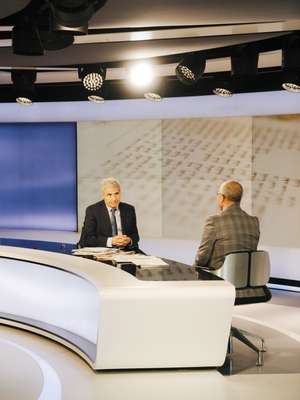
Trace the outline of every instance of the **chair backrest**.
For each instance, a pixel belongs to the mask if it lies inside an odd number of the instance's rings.
[[[268,252],[264,251],[256,251],[251,253],[251,260],[250,271],[249,282],[251,287],[263,286],[267,284],[269,280],[270,276],[270,260]]]
[[[221,269],[217,271],[217,275],[230,282],[238,289],[249,287],[253,288],[263,286],[267,284],[270,276],[270,261],[268,252],[264,251],[254,251],[250,252],[239,252],[228,254]]]

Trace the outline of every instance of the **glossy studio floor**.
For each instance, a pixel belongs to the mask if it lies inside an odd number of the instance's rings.
[[[61,345],[48,339],[10,327],[0,325],[0,400],[7,400],[72,400],[90,400],[103,399],[107,400],[162,399],[211,399],[218,400],[247,399],[298,400],[300,396],[300,293],[277,290],[272,290],[273,298],[269,303],[235,307],[234,325],[264,336],[267,350],[263,367],[255,367],[256,354],[234,340],[234,354],[232,358],[232,370],[230,375],[228,368],[216,369],[188,369],[170,370],[95,372],[77,355]]]

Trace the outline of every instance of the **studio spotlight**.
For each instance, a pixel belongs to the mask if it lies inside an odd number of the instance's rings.
[[[231,90],[230,92],[230,90],[223,87],[217,87],[213,89],[213,93],[218,96],[223,97],[231,97],[233,94]]]
[[[151,65],[143,62],[144,63],[139,63],[131,66],[129,72],[129,79],[131,83],[135,86],[140,87],[146,87],[150,85],[153,81],[154,77],[153,69]]]
[[[285,47],[283,48],[282,53],[282,69],[283,71],[282,88],[290,92],[299,93],[300,91],[300,34],[294,34],[289,38],[287,43]]]
[[[23,105],[31,105],[33,101],[34,93],[34,83],[36,79],[36,70],[11,70],[11,78],[14,85],[15,94],[16,102]]]
[[[150,101],[154,102],[158,102],[162,101],[162,98],[160,94],[155,92],[148,92],[144,93],[144,98]]]
[[[100,104],[104,103],[105,99],[101,96],[93,94],[94,95],[89,95],[88,98],[89,101],[95,103]]]
[[[95,91],[99,90],[102,86],[105,79],[106,73],[106,69],[100,64],[91,64],[93,65],[89,65],[79,66],[78,71],[78,75],[79,77],[82,81],[84,88],[89,91]]]
[[[176,75],[179,80],[183,83],[188,85],[192,85],[196,83],[200,78],[204,72],[206,63],[205,57],[197,55],[194,53],[188,55],[180,62],[176,68]]]
[[[44,54],[43,46],[42,45],[39,32],[37,27],[29,21],[23,22],[13,27],[12,32],[12,45],[14,54],[20,55],[35,56],[40,56]]]
[[[282,88],[286,90],[287,91],[295,93],[300,93],[300,78],[299,74],[297,77],[295,74],[289,79],[285,78],[285,82],[282,83]]]
[[[53,31],[65,31],[73,33],[74,35],[87,34],[88,32],[88,22],[93,15],[102,7],[103,7],[107,0],[50,0],[50,5],[52,14],[53,24]]]
[[[218,96],[227,98],[232,96],[234,93],[235,92],[233,83],[232,78],[228,77],[229,78],[223,78],[214,80],[214,83],[212,91],[214,94]]]

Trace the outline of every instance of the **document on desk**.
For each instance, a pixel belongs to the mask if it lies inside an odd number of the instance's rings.
[[[113,258],[116,263],[132,263],[138,266],[150,268],[148,267],[154,267],[169,266],[166,262],[159,258],[154,256],[150,256],[138,254],[129,254],[131,255],[123,254],[118,254],[113,257]]]
[[[75,249],[72,251],[73,255],[101,255],[114,254],[118,251],[116,249],[103,247],[83,247],[85,248]]]

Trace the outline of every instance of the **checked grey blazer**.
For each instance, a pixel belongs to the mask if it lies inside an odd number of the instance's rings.
[[[259,227],[259,222],[257,217],[251,216],[241,209],[239,204],[232,204],[219,214],[208,217],[205,224],[201,242],[196,255],[195,264],[199,266],[215,270],[220,268],[223,264],[225,256],[230,253],[243,250],[247,251],[256,250],[260,234]]]

